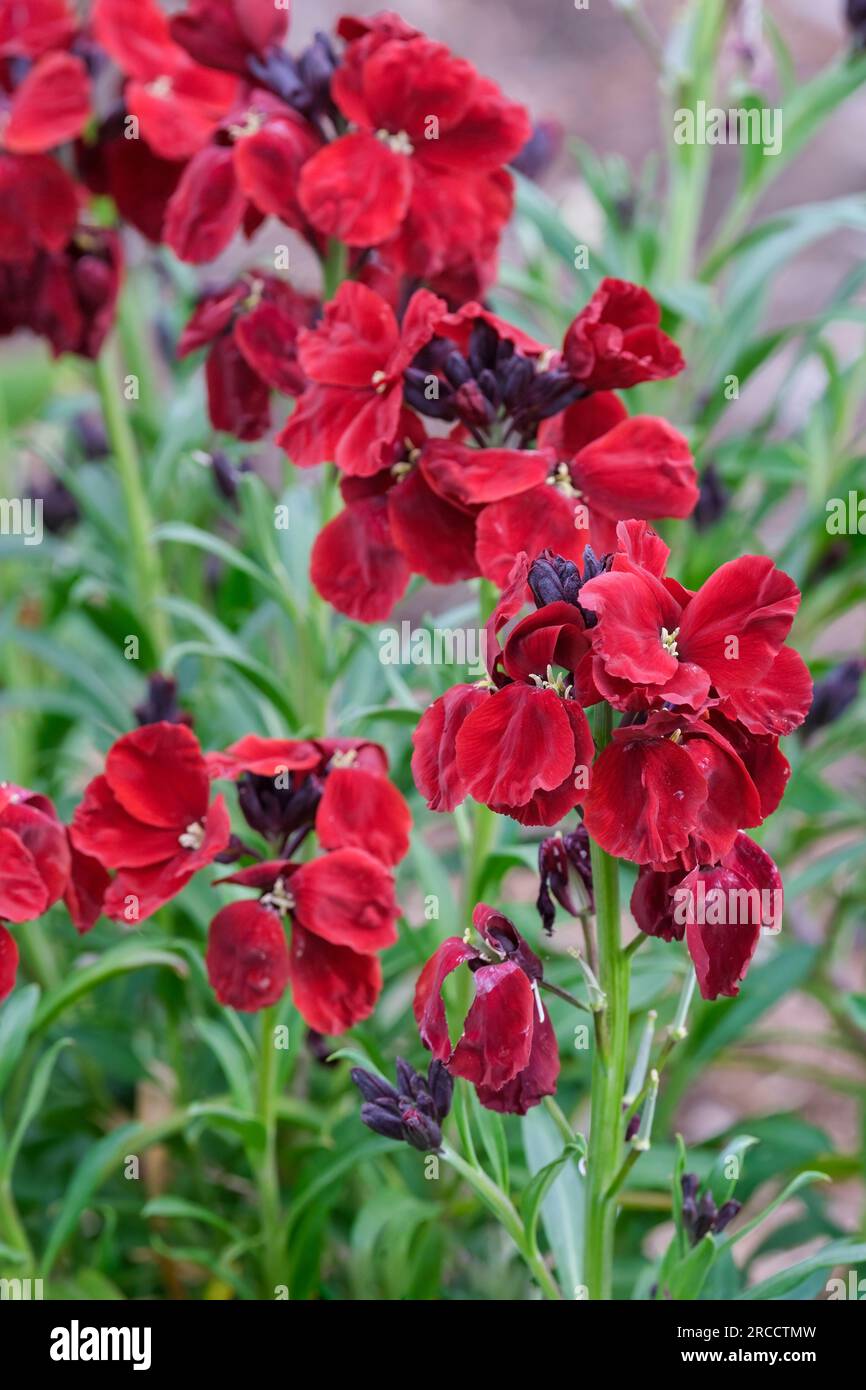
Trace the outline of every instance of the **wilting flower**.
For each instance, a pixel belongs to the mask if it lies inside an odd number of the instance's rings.
[[[313,321],[317,301],[294,290],[290,285],[276,277],[253,272],[225,290],[204,295],[182,333],[176,350],[179,359],[208,345],[206,371],[209,417],[214,428],[227,431],[244,441],[260,438],[271,424],[270,395],[272,388],[290,396],[302,391],[305,379],[297,361],[296,342],[299,330]]]
[[[588,833],[582,824],[576,830],[548,837],[540,843],[538,855],[540,882],[539,893],[536,905],[545,931],[552,934],[555,915],[554,899],[575,918],[594,907],[593,883]]]
[[[458,937],[447,938],[426,964],[415,988],[414,1011],[422,1042],[451,1074],[473,1082],[481,1105],[500,1112],[522,1114],[554,1092],[559,1071],[559,1057],[552,1023],[542,1004],[539,985],[543,977],[543,965],[507,918],[484,904],[476,906],[472,920],[483,942],[481,950]],[[463,963],[472,971],[476,995],[456,1045],[451,1044],[441,992],[445,979]]]
[[[70,831],[74,848],[98,861],[105,869],[117,871],[102,905],[106,915],[117,920],[142,921],[178,893],[198,870],[214,860],[229,842],[229,818],[222,796],[210,803],[208,769],[195,735],[183,725],[162,722],[146,725],[119,738],[107,754],[104,773],[91,781],[75,813]]]
[[[581,701],[592,702],[593,694],[583,683],[592,649],[580,609],[562,601],[546,605],[516,624],[501,651],[488,652],[489,680],[477,685],[457,685],[433,703],[423,715],[414,734],[412,768],[415,781],[432,810],[453,810],[467,795],[528,825],[553,825],[585,798],[594,745]],[[528,569],[525,555],[515,563],[512,580],[488,626],[488,647],[493,648],[497,631],[522,607]]]
[[[783,894],[781,876],[771,857],[747,835],[738,833],[730,849],[716,863],[700,864],[688,873],[679,870],[660,872],[646,866],[640,870],[631,900],[631,912],[643,932],[667,940],[685,940],[695,968],[701,995],[706,999],[736,995],[756,949],[762,929],[774,933],[781,929]]]
[[[358,848],[340,848],[300,865],[287,860],[266,860],[217,881],[262,890],[258,901],[233,902],[218,912],[210,925],[206,960],[209,979],[221,1004],[251,1012],[277,1002],[289,982],[295,1004],[307,1024],[321,1033],[340,1033],[371,1013],[383,985],[378,953],[396,941],[397,907],[392,876],[378,859]],[[291,925],[291,949],[285,935],[285,922]]]
[[[683,1174],[681,1181],[683,1222],[692,1245],[696,1245],[706,1234],[721,1234],[741,1210],[741,1203],[735,1199],[730,1199],[717,1209],[712,1193],[707,1190],[698,1198],[699,1180],[696,1174]]]
[[[498,214],[509,179],[502,167],[522,148],[531,131],[525,109],[506,100],[494,83],[479,76],[472,65],[387,14],[367,21],[343,20],[337,30],[348,42],[343,61],[332,77],[331,90],[335,103],[353,129],[319,151],[300,172],[300,200],[308,219],[320,232],[354,246],[375,246],[388,242],[388,253],[408,276],[429,279],[474,255],[484,256],[488,217]]]
[[[588,304],[575,319],[566,333],[563,348],[564,359],[574,379],[589,389],[602,391],[628,388],[643,382],[671,377],[683,370],[685,363],[677,346],[660,328],[660,308],[647,290],[623,280],[606,278],[601,283]]]
[[[420,1151],[438,1151],[441,1145],[441,1124],[450,1110],[453,1091],[453,1080],[443,1063],[434,1058],[430,1063],[426,1079],[401,1058],[396,1063],[398,1086],[394,1087],[382,1077],[361,1068],[353,1068],[350,1074],[365,1100],[361,1108],[361,1121],[375,1132],[390,1138],[406,1142]]]

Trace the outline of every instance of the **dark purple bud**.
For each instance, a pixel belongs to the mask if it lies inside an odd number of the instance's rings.
[[[382,1102],[366,1102],[361,1107],[360,1118],[365,1125],[376,1133],[395,1140],[403,1140],[405,1136],[403,1121],[395,1102],[388,1103]]]
[[[333,1050],[333,1046],[324,1035],[311,1028],[308,1028],[305,1039],[307,1050],[317,1063],[323,1066],[333,1067],[338,1063],[329,1059]]]
[[[716,523],[728,510],[729,496],[714,465],[710,462],[704,469],[700,477],[699,498],[692,515],[693,524],[700,531],[707,529]]]
[[[495,412],[492,405],[483,393],[477,381],[469,380],[456,391],[454,401],[459,417],[466,425],[482,428],[489,424]]]
[[[306,775],[299,781],[296,774],[287,772],[270,777],[247,773],[238,782],[238,802],[242,813],[249,826],[274,844],[285,842],[289,836],[304,836],[312,826],[323,788],[321,780],[314,775]]]
[[[860,683],[866,667],[864,660],[851,659],[837,667],[814,686],[812,705],[801,730],[802,737],[807,738],[821,728],[833,723],[852,705],[859,695]]]
[[[457,418],[454,393],[447,381],[438,380],[438,394],[434,397],[428,397],[429,377],[435,373],[428,373],[418,367],[409,367],[404,373],[404,395],[406,404],[427,417],[452,421]]]
[[[437,1059],[433,1059],[429,1066],[427,1082],[428,1090],[433,1102],[437,1118],[441,1121],[447,1116],[451,1108],[454,1084],[452,1077],[443,1063]]]
[[[508,409],[512,411],[519,406],[535,376],[535,370],[531,360],[520,354],[514,354],[499,368],[499,378],[503,401]]]
[[[470,337],[469,350],[469,360],[473,373],[476,377],[486,368],[494,369],[496,364],[496,356],[499,337],[495,329],[485,319],[475,319]]]
[[[144,725],[161,722],[192,726],[193,720],[189,713],[181,709],[177,702],[177,680],[157,672],[148,677],[148,687],[145,699],[133,708],[133,712],[139,725]]]
[[[413,1107],[407,1107],[402,1113],[403,1138],[413,1147],[421,1151],[435,1151],[440,1148],[442,1139],[441,1130],[436,1120],[421,1112],[421,1110]]]
[[[500,388],[496,374],[487,368],[478,375],[478,386],[486,398],[493,405],[494,409],[498,408],[501,398]]]
[[[350,1073],[351,1078],[360,1091],[365,1101],[373,1103],[380,1103],[387,1100],[396,1103],[399,1099],[399,1092],[385,1078],[359,1067],[354,1067]]]
[[[711,1193],[707,1192],[701,1196],[697,1206],[697,1217],[692,1228],[692,1241],[696,1244],[708,1233],[712,1231],[717,1217],[717,1209]]]
[[[80,512],[76,498],[59,478],[52,478],[42,485],[34,484],[27,488],[25,497],[41,504],[43,528],[52,534],[62,534],[80,519]]]
[[[630,1142],[639,1133],[641,1118],[640,1113],[636,1113],[630,1119],[627,1126],[625,1136],[625,1141]]]
[[[581,582],[579,569],[575,562],[553,554],[550,550],[544,550],[531,566],[528,575],[528,582],[539,608],[553,602],[562,601],[576,605]]]
[[[442,365],[442,371],[452,386],[456,389],[463,385],[471,379],[472,373],[468,363],[463,355],[456,349],[447,355]]]
[[[535,125],[531,135],[516,157],[512,161],[511,167],[530,179],[536,180],[549,168],[558,155],[562,147],[565,129],[557,119],[543,119]]]
[[[854,36],[857,46],[866,46],[866,0],[846,0],[846,20]]]
[[[714,1234],[721,1234],[730,1223],[734,1219],[741,1209],[741,1203],[735,1199],[731,1199],[725,1203],[719,1209],[713,1227]]]
[[[95,460],[107,456],[109,449],[107,436],[104,423],[100,415],[92,411],[81,411],[73,419],[73,430],[84,456],[89,460]]]

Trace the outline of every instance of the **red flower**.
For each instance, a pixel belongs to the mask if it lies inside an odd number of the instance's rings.
[[[249,274],[226,290],[204,295],[182,333],[176,350],[179,358],[210,344],[206,372],[210,421],[215,429],[226,430],[242,440],[258,439],[271,427],[270,394],[272,388],[291,396],[303,390],[304,378],[298,365],[295,347],[299,329],[312,322],[317,301],[294,291],[288,284],[274,276]]]
[[[17,946],[13,937],[4,926],[0,923],[0,1003],[11,993],[15,983],[19,956]]]
[[[0,919],[15,923],[22,923],[38,917],[63,896],[67,886],[70,870],[70,853],[65,830],[48,798],[6,782],[0,790]]]
[[[640,870],[631,901],[631,909],[641,931],[668,940],[685,938],[695,968],[702,997],[711,1001],[720,995],[735,996],[757,946],[762,929],[775,932],[781,928],[783,901],[782,880],[772,858],[745,834],[738,834],[731,848],[716,864],[698,866],[685,876],[680,872],[658,873],[646,867]]]
[[[29,0],[25,3],[5,3],[0,9],[0,57],[36,59],[47,50],[65,48],[74,38],[79,23],[68,0]]]
[[[547,547],[564,557],[579,561],[588,542],[600,553],[614,548],[616,523],[623,518],[686,517],[698,501],[696,473],[686,438],[660,418],[640,416],[630,418],[617,396],[602,392],[569,405],[565,411],[541,422],[538,432],[539,453],[533,457],[544,461],[532,483],[485,508],[478,520],[477,557],[484,576],[503,585],[516,552],[524,549],[532,559]]]
[[[79,227],[62,249],[54,253],[40,252],[26,268],[0,265],[0,287],[7,289],[0,314],[0,334],[25,327],[47,338],[55,355],[71,352],[90,358],[97,356],[113,321],[122,270],[120,239],[115,231],[101,228]]]
[[[97,860],[104,868],[118,871],[105,897],[103,911],[114,920],[143,921],[182,889],[193,875],[225,849],[229,839],[229,818],[221,796],[210,805],[207,767],[195,735],[183,725],[160,722],[139,728],[119,738],[107,754],[104,774],[91,781],[72,821],[71,836],[75,849]]]
[[[616,555],[611,570],[593,579],[581,592],[581,604],[599,617],[591,635],[596,658],[594,677],[599,690],[617,708],[634,709],[676,703],[700,711],[714,691],[735,718],[740,710],[754,732],[774,733],[796,727],[806,715],[811,697],[811,681],[797,653],[779,655],[801,599],[797,586],[766,557],[744,556],[722,565],[694,595],[663,575],[664,558],[653,568],[630,558],[626,550]]]
[[[320,145],[320,138],[312,126],[281,100],[265,90],[253,89],[224,118],[212,142],[197,152],[188,163],[169,202],[164,227],[164,242],[183,260],[199,263],[213,259],[228,245],[241,226],[248,234],[257,228],[266,216],[273,215],[290,227],[310,232],[297,200],[297,179],[302,165]]]
[[[160,243],[167,205],[176,188],[184,168],[183,162],[165,160],[154,154],[144,139],[128,140],[124,134],[124,117],[119,112],[101,125],[96,141],[89,143],[79,141],[76,147],[76,159],[79,175],[91,192],[112,197],[122,221],[130,224],[151,242]]]
[[[183,161],[202,149],[239,96],[238,80],[195,63],[171,35],[169,18],[154,0],[96,0],[92,17],[94,36],[127,76],[124,94],[126,108],[139,122],[140,134],[156,155],[166,160]]]
[[[581,702],[573,693],[588,695],[581,687],[591,647],[580,609],[564,601],[545,605],[520,622],[511,632],[500,655],[488,659],[491,675],[488,689],[459,684],[441,697],[423,715],[413,737],[413,774],[417,785],[432,809],[450,810],[468,795],[526,825],[553,825],[585,798],[594,745]],[[489,641],[521,605],[526,586],[526,556],[515,565],[514,582],[502,600],[488,627]]]
[[[473,912],[473,923],[485,943],[480,951],[456,936],[446,939],[426,964],[415,987],[414,1011],[422,1042],[454,1075],[463,1077],[475,1085],[480,1103],[487,1108],[504,1113],[523,1114],[555,1090],[560,1063],[552,1023],[542,1004],[539,986],[543,976],[542,964],[506,917],[481,903]],[[462,964],[471,966],[476,995],[456,1045],[451,1044],[441,992],[445,978]]]
[[[200,63],[206,66],[246,75],[251,69],[251,60],[264,59],[270,49],[281,44],[288,29],[290,8],[288,0],[190,0],[186,10],[170,19],[171,37],[181,45]]]
[[[351,41],[332,81],[332,98],[354,129],[321,150],[301,172],[300,200],[309,219],[322,233],[358,247],[390,242],[405,271],[428,279],[473,257],[483,259],[490,245],[486,214],[501,202],[502,166],[518,152],[531,132],[525,109],[506,100],[494,83],[479,76],[471,64],[453,56],[448,49],[382,15],[360,30],[354,21],[342,24],[339,31]],[[464,222],[448,216],[448,203],[457,199]]]
[[[325,849],[360,848],[390,868],[408,853],[411,816],[404,798],[387,776],[387,758],[380,744],[351,739],[281,740],[249,735],[221,754],[207,755],[211,777],[241,778],[241,808],[249,824],[282,852],[290,840],[295,847],[313,829]]]
[[[16,69],[7,63],[0,74],[0,104],[3,108],[0,124],[0,262],[29,263],[40,250],[59,251],[70,238],[78,216],[78,191],[67,171],[46,153],[79,135],[90,115],[90,86],[84,61],[68,52],[50,50],[47,43],[55,33],[68,42],[66,11],[57,7],[30,12],[27,6],[6,6],[1,34],[5,54],[35,59],[15,85],[8,75]]]
[[[740,828],[758,825],[764,818],[759,790],[733,746],[705,719],[694,719],[671,713],[652,714],[645,724],[618,728],[593,767],[591,787],[584,806],[584,822],[590,835],[610,854],[641,864],[651,863],[659,870],[681,864],[686,871],[698,864],[718,862],[731,848]]]
[[[345,474],[368,478],[393,462],[390,454],[397,438],[403,403],[403,373],[417,352],[429,341],[446,308],[445,302],[425,290],[413,294],[400,325],[391,308],[378,294],[358,282],[345,281],[325,308],[322,320],[315,328],[302,331],[298,338],[298,359],[312,385],[299,400],[296,411],[277,440],[298,466],[307,467],[332,459]]]
[[[645,289],[625,281],[605,278],[586,307],[577,316],[566,333],[563,348],[564,359],[573,377],[591,390],[624,389],[645,381],[664,379],[678,374],[686,366],[678,347],[659,327],[661,316],[659,306]]]
[[[254,1011],[278,1000],[289,980],[295,1005],[309,1026],[327,1035],[342,1032],[370,1014],[381,990],[382,978],[377,953],[395,942],[397,909],[392,876],[378,860],[358,848],[345,848],[300,865],[285,860],[265,861],[217,881],[264,889],[260,901],[234,903],[221,910],[211,923],[207,956],[208,976],[220,1002],[243,1011]],[[281,918],[291,921],[291,951],[287,945]]]

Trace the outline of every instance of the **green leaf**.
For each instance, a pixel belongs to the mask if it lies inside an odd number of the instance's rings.
[[[722,1248],[730,1248],[754,1230],[771,1214],[792,1197],[803,1187],[814,1182],[830,1182],[828,1174],[815,1170],[808,1170],[800,1173],[785,1186],[776,1197],[751,1220],[725,1238]]]
[[[59,985],[45,994],[37,1010],[33,1026],[34,1032],[43,1030],[78,999],[116,976],[151,967],[165,967],[182,977],[189,975],[189,966],[181,956],[165,948],[136,941],[128,941],[106,951],[93,963],[73,970]]]
[[[548,1244],[553,1253],[566,1297],[583,1283],[583,1257],[585,1185],[574,1163],[563,1164],[539,1198],[541,1218]],[[553,1122],[542,1108],[531,1109],[522,1121],[523,1144],[530,1172],[535,1176],[563,1157],[562,1140]]]
[[[21,1111],[10,1139],[0,1153],[0,1184],[10,1180],[18,1153],[27,1130],[41,1108],[46,1096],[54,1066],[61,1051],[71,1045],[72,1039],[64,1038],[57,1041],[40,1059],[35,1069],[27,1090]]]
[[[738,1135],[725,1143],[704,1185],[704,1190],[711,1193],[718,1207],[730,1199],[733,1194],[738,1178],[730,1178],[726,1176],[725,1169],[732,1159],[736,1159],[739,1170],[741,1167],[740,1160],[749,1149],[760,1142],[756,1137],[748,1135]]]
[[[17,989],[0,1008],[0,1096],[13,1072],[23,1051],[40,997],[40,988],[32,984]]]
[[[866,1243],[853,1240],[842,1239],[828,1244],[819,1251],[794,1265],[749,1288],[736,1296],[739,1301],[771,1300],[781,1299],[810,1275],[841,1265],[852,1266],[866,1261]]]
[[[213,1211],[187,1199],[169,1194],[164,1194],[148,1201],[140,1213],[144,1219],[159,1218],[195,1221],[211,1226],[220,1231],[233,1241],[243,1241],[243,1233],[236,1227]]]
[[[712,1236],[708,1234],[704,1236],[672,1270],[666,1282],[666,1291],[675,1301],[693,1301],[698,1299],[701,1290],[717,1254],[717,1247]]]

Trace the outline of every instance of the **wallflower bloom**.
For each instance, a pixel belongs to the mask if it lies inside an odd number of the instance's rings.
[[[512,580],[488,626],[490,679],[478,685],[457,685],[433,703],[423,715],[413,737],[412,775],[432,810],[453,810],[467,795],[527,825],[553,825],[585,798],[594,745],[580,699],[593,700],[592,692],[583,685],[592,646],[579,607],[562,601],[544,605],[514,626],[501,651],[491,655],[498,631],[522,606],[529,571],[525,555],[516,561]]]
[[[92,359],[98,355],[113,320],[122,277],[122,258],[119,235],[112,229],[80,226],[75,229],[68,243],[56,252],[40,251],[26,267],[0,264],[0,335],[25,327],[46,338],[55,356],[70,352]]]
[[[771,857],[745,834],[739,833],[727,853],[715,864],[701,865],[684,875],[681,871],[657,872],[650,868],[641,869],[631,898],[631,911],[642,932],[669,940],[685,940],[694,964],[702,997],[711,1001],[720,995],[736,996],[763,931],[777,932],[781,928],[783,893],[781,876]]]
[[[312,322],[317,302],[313,298],[299,294],[277,277],[251,273],[225,290],[204,295],[182,333],[176,351],[180,359],[205,346],[209,346],[206,368],[209,417],[214,428],[228,431],[244,441],[260,438],[271,424],[270,397],[272,388],[290,396],[302,391],[305,379],[298,365],[295,347],[299,330]]]
[[[204,146],[239,96],[238,80],[194,61],[171,35],[169,18],[154,0],[96,0],[91,20],[95,37],[127,77],[124,94],[127,111],[138,120],[140,134],[154,153],[163,159],[178,161],[190,158]]]
[[[461,1076],[475,1085],[480,1104],[491,1110],[522,1115],[555,1090],[560,1065],[553,1025],[542,1004],[539,985],[543,977],[543,965],[506,917],[482,903],[473,912],[473,923],[484,943],[479,950],[457,936],[446,939],[426,964],[415,987],[414,1011],[422,1042],[453,1076]],[[447,976],[464,963],[472,970],[476,995],[456,1045],[451,1044],[441,990]]]
[[[104,774],[91,781],[74,816],[70,832],[74,848],[98,861],[105,869],[118,871],[105,896],[103,911],[114,920],[142,921],[183,889],[194,873],[215,859],[229,842],[229,818],[221,796],[210,803],[207,766],[195,735],[184,725],[162,722],[144,726],[120,737],[107,754]]]
[[[489,256],[490,220],[495,219],[494,239],[510,210],[510,180],[502,167],[522,148],[531,130],[525,109],[505,99],[495,84],[479,76],[473,66],[386,13],[368,21],[342,20],[337,31],[349,40],[343,61],[332,77],[332,97],[352,130],[321,150],[301,172],[300,201],[310,221],[321,232],[355,247],[384,244],[406,274],[430,280],[452,266]]]
[[[660,328],[661,313],[658,305],[645,288],[620,280],[605,277],[587,305],[572,323],[565,336],[563,354],[571,375],[590,390],[611,390],[627,388],[646,381],[668,378],[683,371],[685,363],[677,346]]]
[[[343,847],[301,865],[286,860],[264,861],[216,881],[262,889],[260,900],[235,902],[220,910],[211,923],[206,960],[209,978],[220,1002],[243,1011],[254,1011],[278,1001],[289,982],[295,1004],[309,1026],[324,1034],[341,1033],[371,1013],[383,985],[378,953],[396,941],[397,908],[392,875],[376,858],[360,849]],[[291,948],[285,937],[284,920],[291,924]]]

